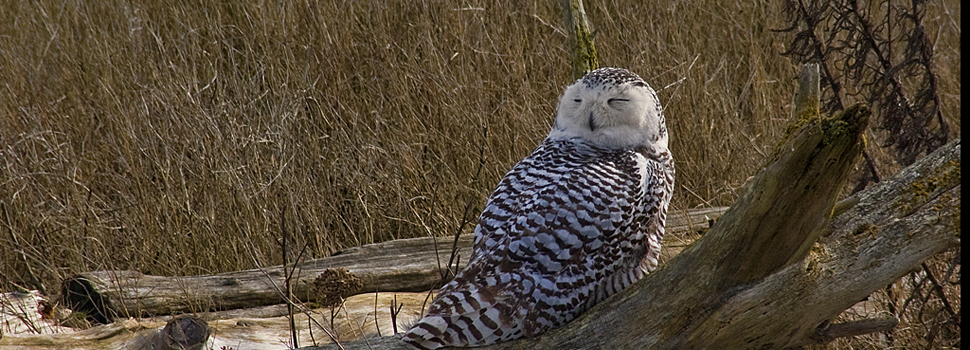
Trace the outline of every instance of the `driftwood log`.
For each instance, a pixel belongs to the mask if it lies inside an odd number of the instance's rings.
[[[282,350],[294,348],[290,335],[290,318],[286,316],[286,305],[282,305],[204,313],[118,320],[110,324],[91,326],[82,324],[67,310],[37,308],[46,301],[37,290],[30,293],[9,292],[0,294],[0,350],[96,350],[113,349],[142,350],[187,349],[204,344],[204,349],[267,350],[275,349]],[[302,309],[293,316],[300,345],[328,343],[334,339],[345,341],[395,333],[395,322],[389,306],[400,305],[395,312],[398,330],[402,330],[404,320],[414,320],[420,317],[422,305],[427,302],[428,292],[361,293],[346,298],[337,310],[328,308]]]
[[[161,327],[155,327],[159,322],[141,322],[135,319],[130,319],[81,330],[61,330],[54,333],[45,333],[39,334],[31,333],[5,334],[0,339],[0,349],[12,350],[67,349],[84,350],[93,349],[158,350],[202,350],[211,336],[211,330],[205,321],[193,315],[181,315],[171,319]]]
[[[884,330],[895,326],[896,319],[881,319],[832,325],[828,322],[860,300],[900,278],[931,255],[959,245],[960,143],[958,138],[887,180],[836,204],[837,196],[864,146],[863,134],[870,112],[859,104],[828,118],[819,117],[817,99],[797,108],[797,128],[781,142],[760,173],[749,183],[745,193],[706,234],[657,271],[600,304],[567,325],[536,337],[488,346],[483,349],[779,349],[826,342],[836,337]],[[412,349],[394,336],[342,343],[341,349]],[[817,79],[802,79],[803,89],[813,81],[817,90]],[[337,349],[336,344],[312,349]]]
[[[211,275],[173,277],[147,275],[134,271],[98,271],[82,273],[62,281],[62,296],[67,307],[87,314],[91,320],[100,323],[108,323],[119,318],[153,316],[247,308],[284,303],[283,294],[284,273],[282,265],[264,268]],[[440,283],[450,256],[454,239],[446,237],[433,238],[428,237],[371,244],[342,251],[330,257],[306,261],[296,265],[298,273],[292,284],[295,296],[302,301],[317,301],[317,296],[312,293],[314,279],[327,269],[344,268],[361,279],[360,293],[387,292],[410,292],[427,291]],[[671,233],[665,241],[665,251],[662,258],[669,259],[692,241],[689,233],[707,227],[709,220],[719,217],[727,207],[698,209],[670,214]],[[471,235],[461,235],[458,240],[460,256],[458,267],[463,267],[466,262],[472,239]]]

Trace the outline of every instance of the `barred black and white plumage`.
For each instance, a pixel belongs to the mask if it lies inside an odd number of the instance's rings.
[[[476,346],[536,335],[569,322],[594,305],[631,284],[656,268],[674,181],[673,159],[667,147],[667,134],[662,110],[655,92],[639,77],[625,69],[606,68],[593,71],[566,89],[560,103],[554,128],[534,152],[513,167],[489,198],[475,231],[475,241],[470,262],[451,282],[442,287],[425,316],[403,336],[403,340],[421,348],[432,349],[444,346]]]

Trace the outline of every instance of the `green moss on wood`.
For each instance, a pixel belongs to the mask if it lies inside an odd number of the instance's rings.
[[[925,175],[902,190],[901,196],[896,200],[896,206],[900,209],[904,216],[910,214],[916,209],[937,195],[939,191],[951,188],[959,182],[961,177],[959,160],[951,160],[944,165],[938,168],[934,173]],[[953,203],[953,200],[945,201],[941,200],[937,204],[940,210],[955,210],[942,203]],[[958,205],[955,211],[959,212]]]
[[[813,115],[806,113],[801,114],[801,118],[794,120],[786,129],[785,133],[766,161],[770,164],[775,161],[783,152],[792,150],[796,146],[792,143],[800,133],[817,133],[821,135],[821,142],[818,147],[826,148],[833,146],[835,142],[844,142],[850,139],[845,136],[860,134],[860,128],[864,128],[871,113],[865,105],[856,104],[827,118],[817,115]],[[865,146],[865,138],[860,135],[862,145]]]

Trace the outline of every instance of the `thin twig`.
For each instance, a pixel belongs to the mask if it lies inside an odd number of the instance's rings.
[[[933,275],[932,271],[931,271],[924,261],[921,265],[926,272],[927,278],[930,282],[932,284],[931,291],[935,293],[940,299],[944,307],[943,309],[949,314],[951,319],[953,319],[957,326],[960,326],[959,318],[955,317],[956,313],[953,308],[951,304],[945,294],[943,287],[937,280]]]
[[[296,266],[288,267],[287,246],[288,236],[285,224],[285,217],[286,205],[285,202],[279,212],[281,239],[280,243],[284,274],[284,279],[285,299],[289,300],[293,298],[291,286],[291,279]],[[287,302],[287,314],[292,343],[294,348],[299,348],[297,333],[295,325],[293,302]]]
[[[378,308],[378,291],[375,291],[374,304],[374,311],[375,329],[376,327],[378,337],[382,337],[381,331],[379,326],[378,317],[377,306]]]
[[[392,297],[394,298],[392,305],[390,306],[390,310],[393,332],[394,330],[394,334],[398,334],[397,322],[397,318],[403,306],[403,302],[399,307],[398,304],[396,294]]]

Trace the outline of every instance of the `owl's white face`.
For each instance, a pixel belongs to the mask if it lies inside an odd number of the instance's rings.
[[[616,149],[630,149],[642,146],[667,149],[667,133],[661,106],[654,90],[636,74],[620,68],[601,68],[591,72],[566,89],[559,104],[555,124],[548,138],[561,140],[579,138],[601,147]]]

